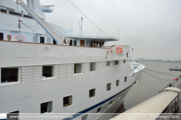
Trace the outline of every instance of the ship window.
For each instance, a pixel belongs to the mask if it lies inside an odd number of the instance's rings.
[[[40,43],[45,43],[44,38],[45,37],[40,37]]]
[[[68,97],[64,97],[63,100],[63,106],[66,107],[70,105],[72,105],[72,96],[66,96]]]
[[[1,12],[6,13],[7,13],[7,10],[3,9],[1,9]]]
[[[52,112],[52,101],[44,103],[41,104],[41,113],[48,113]]]
[[[82,64],[74,64],[74,72],[75,74],[80,73],[82,73]]]
[[[109,61],[107,61],[107,66],[111,66],[111,62]]]
[[[1,83],[7,83],[14,82],[18,82],[18,68],[2,68],[1,71]]]
[[[88,114],[87,114],[83,116],[82,115],[82,120],[87,120]]]
[[[99,107],[97,110],[97,113],[100,113],[101,112],[101,108],[103,107]]]
[[[71,39],[69,45],[72,46],[72,41]]]
[[[4,34],[2,33],[0,33],[0,40],[5,40],[3,39],[4,37],[3,38]]]
[[[129,53],[127,53],[127,57],[129,57]]]
[[[20,16],[22,16],[22,14],[12,11],[9,11],[9,14]]]
[[[28,15],[24,15],[24,17],[32,19],[34,18]]]
[[[90,71],[96,71],[96,63],[90,63]]]
[[[116,81],[116,86],[119,86],[119,80]]]
[[[119,61],[115,61],[115,65],[118,65],[119,63]]]
[[[126,60],[123,60],[123,63],[126,63]]]
[[[43,69],[42,74],[43,78],[53,77],[53,66],[43,66]]]
[[[126,78],[125,76],[124,81],[127,82],[127,77]]]
[[[77,46],[77,42],[78,41],[74,40],[74,46]]]
[[[95,89],[91,89],[90,91],[89,89],[89,98],[96,96],[95,95]]]
[[[111,88],[111,83],[108,83],[107,86],[107,90],[108,92]]]
[[[18,115],[19,117],[19,111],[13,111],[15,112],[11,112],[7,114],[7,120],[12,120],[13,117],[13,120],[19,120]]]
[[[111,102],[110,100],[109,106],[112,104],[113,100]]]

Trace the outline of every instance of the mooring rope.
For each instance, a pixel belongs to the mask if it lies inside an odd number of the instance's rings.
[[[171,81],[171,80],[159,78],[150,74],[144,70],[142,71],[144,72],[152,77],[156,78],[157,79],[167,81]],[[178,76],[178,75],[177,74],[177,76]]]
[[[144,69],[146,70],[159,73],[170,75],[177,76],[179,75],[169,74],[171,73],[166,73],[162,72],[149,69]]]

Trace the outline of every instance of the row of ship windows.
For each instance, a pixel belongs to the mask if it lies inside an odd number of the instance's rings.
[[[28,15],[23,14],[16,12],[12,9],[13,10],[0,9],[0,12],[7,13],[12,14],[10,15],[15,15],[19,16],[33,19],[34,18]]]
[[[1,75],[0,73],[1,79],[1,83],[14,83],[19,82],[19,68],[2,68],[0,69],[1,73],[0,71]],[[53,66],[49,65],[51,66],[42,66],[42,80],[49,79],[49,78],[53,78],[55,74],[54,73],[54,66],[52,65]],[[75,63],[74,66],[74,70],[73,70],[75,75],[78,74],[84,73],[83,72],[83,67],[82,63]],[[94,63],[89,63],[90,65],[89,70],[90,72],[94,72],[97,71],[96,62],[92,62]],[[115,61],[111,62],[112,61],[107,61],[106,64],[107,67],[110,67],[112,62],[113,63],[115,64],[113,65],[119,65],[119,61]],[[123,63],[126,63],[126,60],[123,60]]]
[[[40,104],[40,112],[41,114],[50,113],[52,112],[53,101],[48,101],[50,102],[45,102]],[[63,98],[63,106],[64,108],[68,106],[72,105],[73,101],[73,95],[68,96],[64,97]],[[89,92],[89,98],[95,97],[96,93],[96,88],[92,89],[90,89]],[[111,83],[108,83],[106,87],[107,91],[111,90]],[[12,115],[16,114],[18,117],[19,111],[15,111],[7,114],[14,114]],[[97,109],[96,113],[100,113],[102,108],[101,106]],[[86,120],[87,119],[87,115],[83,115],[85,116],[82,116],[82,120]],[[119,80],[116,80],[116,87],[120,86],[119,85]],[[112,99],[109,103],[108,108],[111,104],[112,106],[113,101]],[[124,82],[127,82],[127,77],[125,77],[124,80]]]

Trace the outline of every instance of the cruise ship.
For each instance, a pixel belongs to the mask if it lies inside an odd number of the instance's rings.
[[[39,0],[28,0],[24,1],[18,0],[0,0],[0,82],[0,113],[4,113],[8,115],[15,113],[19,120],[28,120],[23,117],[24,113],[33,113],[42,117],[49,116],[55,114],[69,114],[72,116],[68,118],[61,118],[65,120],[69,119],[74,120],[109,120],[114,114],[103,114],[106,113],[114,113],[121,108],[125,97],[129,90],[140,77],[141,73],[145,66],[135,62],[131,62],[129,57],[130,51],[130,46],[124,45],[105,46],[105,42],[118,41],[117,38],[109,36],[91,36],[79,35],[58,25],[48,23],[45,18],[44,12],[50,13],[53,11],[52,6],[40,4]],[[58,118],[51,118],[48,120],[61,120]]]

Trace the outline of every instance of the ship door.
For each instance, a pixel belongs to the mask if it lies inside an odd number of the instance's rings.
[[[4,39],[4,34],[2,33],[0,33],[0,40],[4,40],[3,37]]]
[[[84,44],[84,40],[80,40],[80,46],[83,46],[84,48],[85,42]]]
[[[44,38],[45,37],[40,37],[40,43],[45,43]]]

